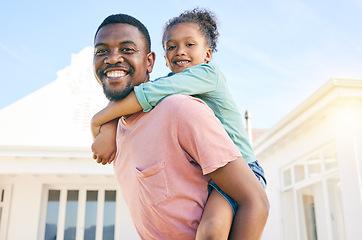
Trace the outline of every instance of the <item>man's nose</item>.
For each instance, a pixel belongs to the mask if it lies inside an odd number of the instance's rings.
[[[117,52],[112,52],[104,59],[105,63],[112,64],[114,64],[119,63],[124,61],[122,54],[121,54]]]

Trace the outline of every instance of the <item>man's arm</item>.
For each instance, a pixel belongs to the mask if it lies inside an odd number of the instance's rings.
[[[247,240],[260,239],[262,235],[269,213],[269,203],[265,191],[260,183],[249,167],[245,160],[239,157],[235,160],[228,163],[223,167],[222,167],[208,174],[211,178],[224,192],[235,200],[239,206],[235,216],[230,234],[229,239]]]
[[[269,209],[269,203],[265,192],[262,186],[246,162],[241,156],[240,152],[229,137],[219,120],[216,118],[210,108],[198,99],[190,100],[185,101],[179,113],[178,130],[178,140],[185,151],[201,166],[203,173],[209,175],[212,180],[228,195],[236,201],[239,207],[235,216],[229,239],[243,239],[252,240],[260,239],[267,220]]]

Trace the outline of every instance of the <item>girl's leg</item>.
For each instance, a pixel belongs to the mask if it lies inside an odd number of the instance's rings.
[[[203,213],[196,235],[196,240],[208,240],[215,239],[220,240],[224,239],[227,240],[229,234],[233,219],[234,214],[231,206],[227,200],[217,191],[213,189],[210,194],[205,206]]]

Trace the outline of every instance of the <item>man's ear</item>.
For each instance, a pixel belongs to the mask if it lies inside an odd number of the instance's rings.
[[[148,73],[151,73],[152,72],[155,61],[156,56],[154,52],[150,52],[149,54],[148,52],[147,59],[147,69]]]

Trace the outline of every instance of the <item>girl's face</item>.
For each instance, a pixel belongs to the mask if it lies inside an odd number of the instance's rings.
[[[181,72],[187,68],[194,66],[198,64],[210,62],[212,57],[212,53],[211,49],[207,46],[205,36],[201,32],[198,25],[194,23],[179,23],[171,28],[165,35],[165,39],[163,43],[164,44],[166,65],[169,67],[172,72],[177,73]]]

